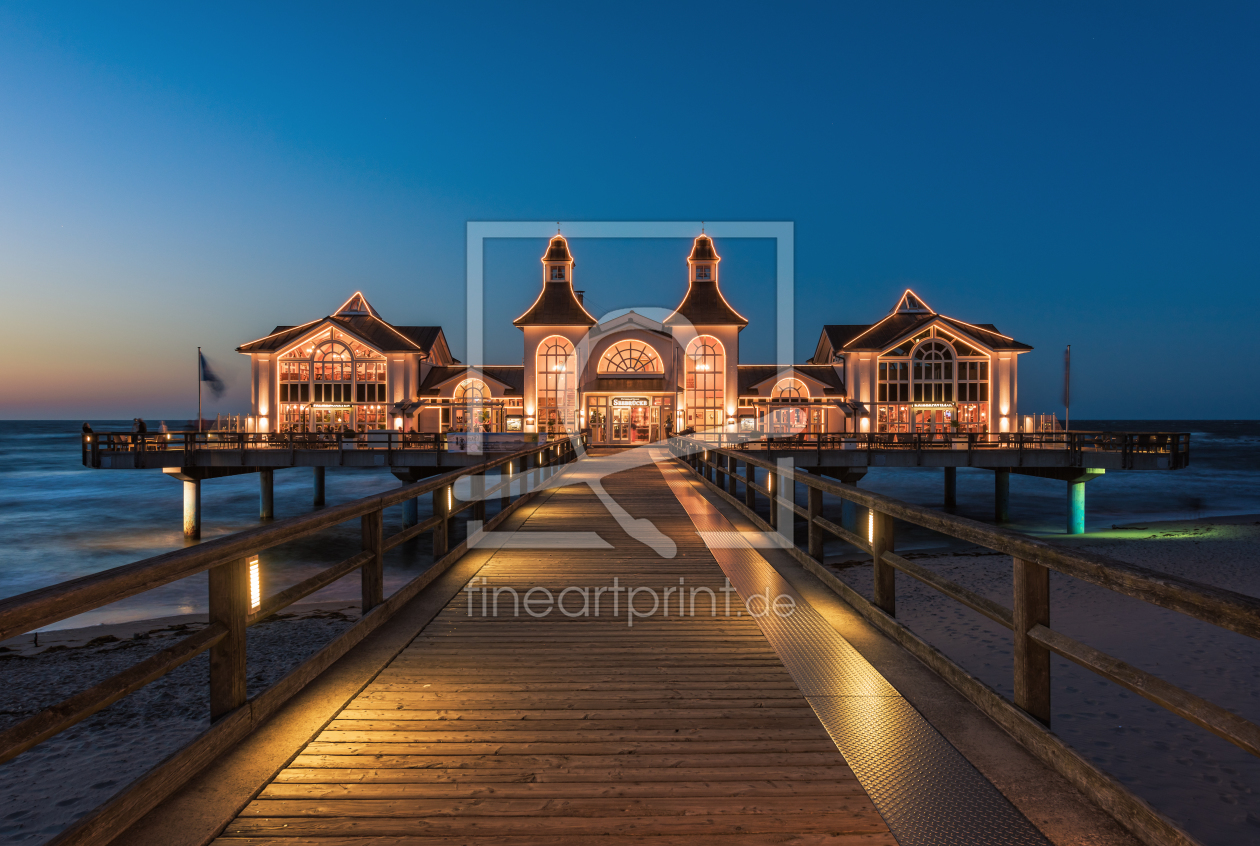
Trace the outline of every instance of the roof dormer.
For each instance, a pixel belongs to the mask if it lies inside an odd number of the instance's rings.
[[[926,315],[935,313],[921,298],[910,289],[906,289],[899,301],[890,313],[903,314],[917,314]]]
[[[376,311],[366,300],[361,292],[355,292],[332,316],[346,317],[361,316],[369,316],[380,319],[380,315]]]

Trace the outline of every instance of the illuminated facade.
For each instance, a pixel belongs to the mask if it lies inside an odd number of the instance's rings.
[[[907,290],[885,319],[870,325],[825,325],[811,362],[830,364],[850,391],[852,400],[870,412],[859,416],[859,430],[892,433],[1010,432],[1019,429],[1017,378],[1018,356],[1033,349],[1005,335],[990,324],[972,324],[934,312],[915,292]]]
[[[789,366],[740,364],[739,334],[749,322],[724,299],[719,286],[719,257],[710,236],[700,235],[687,258],[688,286],[680,304],[661,323],[633,311],[600,322],[584,308],[582,292],[573,288],[575,263],[565,237],[552,238],[542,259],[542,289],[530,308],[513,322],[524,334],[524,363],[474,368],[454,360],[440,327],[394,326],[385,322],[358,292],[331,316],[295,327],[278,326],[272,334],[237,348],[253,363],[253,413],[258,431],[364,431],[387,428],[424,432],[468,431],[561,433],[588,430],[594,444],[632,444],[657,440],[670,431],[694,430],[772,434],[866,432],[904,433],[995,432],[1017,429],[1017,357],[1031,349],[989,326],[966,323],[935,312],[908,290],[887,317],[874,324],[824,326],[814,355],[807,363]]]

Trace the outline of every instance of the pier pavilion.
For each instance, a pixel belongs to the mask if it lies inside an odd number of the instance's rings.
[[[1018,412],[1018,356],[1033,349],[988,325],[971,323],[936,312],[908,289],[884,318],[872,324],[825,324],[811,360],[785,366],[741,362],[739,336],[749,321],[730,304],[720,289],[720,257],[711,236],[699,235],[686,259],[687,286],[675,311],[659,322],[632,312],[601,321],[584,308],[583,292],[574,288],[575,259],[563,235],[552,238],[542,259],[543,284],[535,301],[513,324],[524,333],[525,356],[522,362],[470,368],[452,356],[441,327],[390,325],[358,291],[330,316],[297,325],[278,326],[271,334],[237,348],[251,358],[253,431],[322,433],[352,431],[570,433],[586,429],[595,445],[629,445],[659,440],[667,431],[782,435],[864,433],[916,434],[1005,433],[1027,430]]]
[[[662,443],[672,433],[694,435],[717,449],[755,450],[769,460],[855,485],[873,466],[942,468],[945,508],[955,506],[958,466],[994,471],[994,520],[1008,520],[1011,473],[1067,482],[1068,534],[1084,532],[1085,483],[1111,470],[1176,470],[1189,464],[1189,435],[1185,434],[1045,431],[1018,409],[1018,357],[1032,348],[987,323],[972,323],[936,312],[914,291],[906,289],[887,315],[873,323],[825,324],[810,360],[789,366],[741,362],[740,333],[749,323],[720,290],[720,257],[711,236],[699,235],[686,259],[687,286],[677,307],[660,321],[632,311],[598,319],[587,310],[573,279],[576,262],[564,236],[551,237],[542,259],[542,286],[532,305],[513,322],[523,332],[525,353],[520,363],[470,366],[454,358],[440,326],[391,325],[357,291],[332,314],[302,324],[277,326],[270,334],[237,348],[252,359],[252,407],[248,431],[145,435],[103,432],[84,436],[84,464],[99,469],[159,468],[184,483],[186,536],[200,536],[200,482],[225,476],[259,473],[261,518],[272,518],[274,468],[308,466],[314,470],[314,503],[324,504],[325,467],[387,467],[405,484],[504,452],[578,435],[592,449]]]

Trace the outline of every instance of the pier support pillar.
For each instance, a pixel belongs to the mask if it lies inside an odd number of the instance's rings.
[[[260,519],[265,520],[274,519],[274,469],[260,469],[259,473],[260,493]]]
[[[313,506],[321,506],[325,505],[325,468],[321,466],[313,467]]]
[[[952,509],[956,507],[957,501],[957,468],[947,466],[944,470],[944,507],[947,509]]]
[[[185,539],[199,539],[201,532],[201,480],[183,480],[183,531]]]
[[[417,525],[419,521],[418,513],[418,499],[414,497],[404,501],[403,508],[402,527],[405,529]],[[411,483],[403,482],[404,487]]]
[[[995,507],[994,518],[996,523],[1004,523],[1009,521],[1010,469],[996,469],[995,474]]]
[[[1067,534],[1072,535],[1085,533],[1085,481],[1070,481],[1068,485],[1068,499]]]

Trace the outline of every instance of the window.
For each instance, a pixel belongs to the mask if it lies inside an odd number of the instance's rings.
[[[811,397],[808,389],[800,380],[793,378],[788,378],[782,380],[776,384],[772,391],[772,398],[788,399],[807,400]]]
[[[908,402],[910,398],[910,387],[909,383],[910,363],[903,361],[881,361],[878,366],[878,402]]]
[[[295,361],[286,360],[279,363],[279,402],[284,403],[310,402],[310,383],[311,363],[306,360]]]
[[[491,395],[489,390],[485,383],[477,379],[466,379],[454,390],[454,403],[481,404],[485,401],[490,399]]]
[[[554,281],[565,281],[565,267],[562,265],[556,265],[551,267],[550,272],[550,279]]]
[[[932,339],[922,344],[914,351],[913,364],[914,402],[954,402],[954,353],[952,347],[940,339]]]
[[[706,264],[696,265],[696,280],[707,280],[711,279],[711,266]]]
[[[356,362],[356,376],[355,401],[361,403],[380,403],[386,401],[386,362]]]
[[[725,380],[724,349],[720,341],[711,336],[703,335],[692,340],[688,345],[685,358],[686,369],[684,398],[686,426],[700,430],[721,427],[725,422],[724,384]]]
[[[989,361],[958,361],[958,402],[989,402]]]
[[[572,343],[560,336],[550,336],[540,343],[536,357],[537,373],[536,393],[537,401],[537,417],[540,429],[549,432],[576,431],[577,385],[576,359]]]
[[[658,374],[663,373],[661,361],[655,350],[644,342],[633,340],[626,340],[615,344],[607,350],[600,362],[598,373],[635,374]]]

